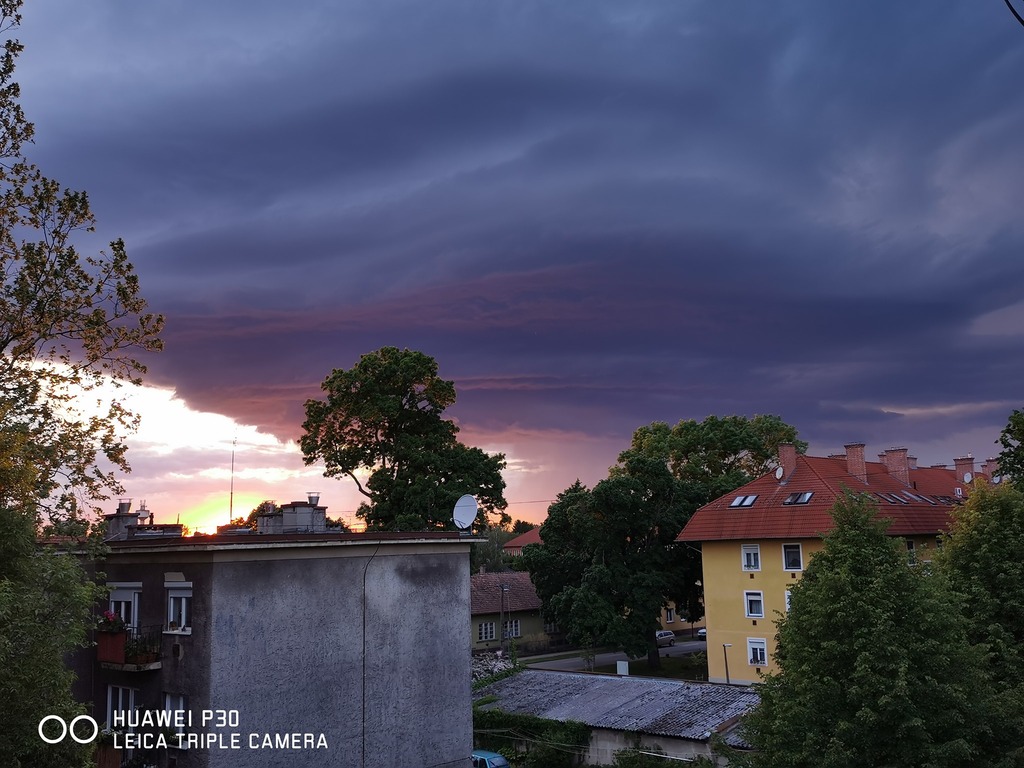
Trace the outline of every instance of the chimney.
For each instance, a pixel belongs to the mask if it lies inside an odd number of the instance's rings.
[[[887,470],[890,475],[906,486],[910,485],[909,475],[908,448],[890,448],[885,451],[882,458]]]
[[[867,478],[866,465],[864,455],[865,443],[853,443],[844,445],[846,458],[847,472],[866,484]]]
[[[965,482],[964,477],[966,473],[971,473],[973,480],[974,468],[974,457],[969,453],[964,457],[959,457],[954,459],[955,471],[955,480],[958,482]]]
[[[908,467],[910,470],[914,470],[918,469],[918,461],[917,457],[909,456],[907,458],[908,463]]]
[[[796,449],[794,444],[790,443],[780,443],[778,449],[779,463],[783,470],[783,479],[788,478],[796,467]]]
[[[991,480],[1000,475],[999,474],[999,469],[998,458],[990,457],[981,465],[981,472],[987,476]]]

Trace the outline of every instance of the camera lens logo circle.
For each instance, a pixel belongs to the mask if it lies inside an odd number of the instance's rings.
[[[61,742],[69,735],[76,742],[80,744],[89,744],[99,735],[99,727],[95,719],[87,715],[80,715],[71,720],[70,724],[66,723],[59,715],[47,715],[39,722],[38,733],[41,739],[48,744],[56,744]],[[76,725],[81,721],[86,721],[92,725],[92,734],[87,738],[80,738],[76,732]],[[44,727],[50,720],[60,725],[60,735],[55,738],[49,738],[44,732]]]

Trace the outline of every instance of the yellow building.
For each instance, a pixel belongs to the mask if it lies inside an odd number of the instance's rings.
[[[865,461],[863,443],[845,445],[846,453],[827,457],[798,456],[793,445],[780,445],[778,469],[698,509],[677,540],[701,543],[710,682],[755,683],[763,672],[774,670],[775,621],[788,609],[788,591],[800,578],[809,560],[822,546],[820,534],[831,527],[830,509],[845,490],[868,494],[877,502],[881,515],[893,521],[888,533],[905,539],[909,557],[925,561],[948,525],[952,507],[964,496],[973,478],[997,475],[993,458],[986,462],[976,476],[972,457],[956,458],[953,470],[941,465],[920,469],[905,448],[892,448],[879,455],[879,462]]]

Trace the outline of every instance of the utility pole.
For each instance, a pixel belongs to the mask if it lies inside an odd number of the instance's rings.
[[[506,639],[508,635],[505,624],[507,623],[504,618],[505,612],[506,593],[509,591],[510,585],[503,582],[500,586],[500,623],[501,637],[500,648],[503,657],[506,652]]]
[[[725,663],[726,685],[731,684],[728,664],[727,649],[733,645],[730,643],[723,643],[723,655]]]

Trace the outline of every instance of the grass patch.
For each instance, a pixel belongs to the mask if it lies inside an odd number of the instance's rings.
[[[630,661],[629,666],[630,675],[639,676],[690,680],[702,682],[708,679],[707,657],[705,652],[698,652],[680,656],[660,657],[661,669],[651,669],[646,658]],[[594,671],[599,673],[614,674],[618,671],[615,664],[595,667]]]

